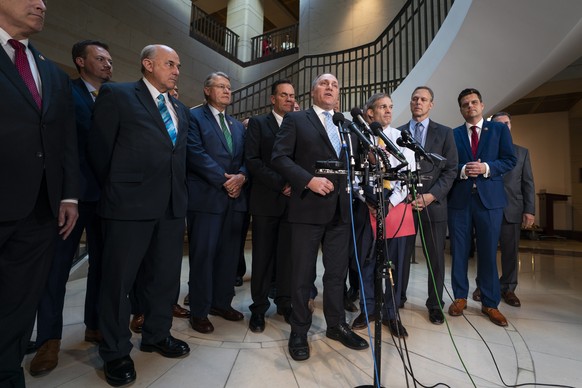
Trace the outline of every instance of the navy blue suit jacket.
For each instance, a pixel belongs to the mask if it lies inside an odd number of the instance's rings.
[[[0,105],[0,191],[0,221],[14,221],[28,216],[34,209],[44,175],[48,191],[48,196],[53,216],[57,216],[61,200],[79,198],[78,182],[79,178],[79,167],[73,103],[69,78],[66,74],[29,44],[42,81],[42,109],[38,108],[31,94],[5,50],[0,48],[0,92],[2,100]]]
[[[170,205],[173,217],[180,218],[186,216],[187,197],[186,176],[186,141],[190,122],[187,108],[181,103],[170,96],[169,100],[173,105],[178,118],[177,137],[175,145],[173,145],[156,104],[144,82],[141,80],[134,83],[104,84],[95,103],[94,116],[89,137],[88,158],[102,189],[98,212],[101,217],[120,220],[149,220],[162,218]]]
[[[505,208],[507,201],[504,188],[503,175],[511,170],[517,163],[510,131],[505,124],[488,121],[484,121],[480,136],[476,159],[486,162],[490,168],[490,176],[486,179],[482,174],[476,178],[460,179],[462,168],[469,162],[474,161],[467,130],[465,123],[453,130],[458,153],[458,170],[456,179],[449,193],[448,204],[449,208],[460,209],[467,207],[471,199],[471,191],[474,183],[476,184],[478,193],[485,209]]]
[[[239,197],[235,199],[229,197],[227,192],[223,186],[227,179],[224,174],[233,174],[242,173],[248,177],[248,173],[244,164],[244,128],[242,124],[231,116],[225,114],[225,119],[231,132],[233,147],[233,154],[228,151],[225,136],[207,104],[190,110],[192,124],[188,134],[188,154],[187,161],[189,198],[188,203],[188,210],[217,214],[226,212],[228,201],[234,201],[234,211],[246,212],[248,207],[246,198],[247,194],[245,189],[243,188]]]
[[[78,147],[79,151],[80,174],[80,200],[85,201],[98,201],[100,192],[98,182],[92,170],[89,165],[87,158],[88,137],[91,124],[94,102],[91,95],[82,79],[79,78],[72,81],[72,92],[75,108]]]

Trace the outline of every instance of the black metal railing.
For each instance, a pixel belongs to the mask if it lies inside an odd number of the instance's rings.
[[[217,20],[199,8],[192,4],[191,13],[190,36],[196,39],[207,46],[233,60],[238,61],[237,55],[240,37]]]
[[[296,52],[298,45],[298,24],[296,24],[291,26],[270,31],[261,35],[251,38],[251,61],[255,61],[260,58],[266,59],[270,57],[274,57],[278,54],[287,54],[294,50]]]
[[[362,107],[371,94],[378,92],[392,93],[412,69],[424,53],[435,36],[455,0],[409,0],[381,35],[374,42],[354,48],[322,55],[309,55],[301,58],[278,71],[233,92],[232,114],[241,119],[246,117],[264,113],[270,110],[270,85],[277,79],[289,79],[295,86],[296,98],[303,109],[311,105],[310,89],[312,80],[319,74],[327,72],[335,74],[340,82],[340,110],[348,110],[355,106]]]

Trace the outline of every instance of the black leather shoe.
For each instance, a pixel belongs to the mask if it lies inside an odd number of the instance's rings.
[[[242,286],[243,284],[243,278],[241,276],[237,276],[235,280],[235,286],[238,287]]]
[[[105,362],[104,367],[104,371],[107,383],[112,386],[116,387],[131,383],[136,380],[136,373],[133,361],[129,355],[112,361]]]
[[[363,312],[353,321],[352,325],[352,329],[354,330],[358,330],[363,329],[367,327],[366,316],[364,312]],[[368,315],[368,321],[373,327],[373,324],[376,318],[374,314],[370,314],[372,315]]]
[[[259,333],[264,331],[265,327],[265,315],[263,314],[256,313],[252,313],[249,323],[249,328],[252,332]]]
[[[292,312],[292,307],[288,306],[286,307],[277,307],[277,314],[283,316],[286,323],[290,324],[290,319]]]
[[[382,323],[383,324],[388,327],[391,333],[394,337],[401,338],[408,337],[408,335],[407,331],[400,321],[396,319],[390,319],[388,320],[383,320]]]
[[[307,360],[310,356],[310,352],[306,334],[300,334],[295,332],[291,332],[290,337],[288,343],[288,349],[291,356],[295,361],[300,361]]]
[[[362,338],[352,331],[346,323],[342,323],[334,327],[328,328],[326,331],[326,336],[331,339],[339,341],[345,346],[351,349],[357,350],[361,350],[365,349],[369,347],[368,343]]]
[[[207,317],[200,318],[191,316],[190,319],[190,323],[193,329],[201,333],[205,334],[210,333],[214,331],[214,327]]]
[[[38,346],[37,346],[35,341],[29,341],[27,347],[25,354],[30,354],[34,353],[38,350]]]
[[[140,350],[146,352],[156,352],[160,354],[165,357],[171,358],[175,358],[180,357],[189,353],[190,349],[187,343],[175,338],[170,335],[163,340],[155,344],[147,344],[141,343]]]
[[[244,319],[244,315],[240,312],[231,307],[226,308],[228,309],[211,308],[209,312],[210,316],[211,315],[219,316],[227,320],[232,321],[239,321]]]
[[[444,317],[440,309],[436,308],[431,308],[433,309],[429,309],[429,318],[430,322],[436,325],[439,325],[444,323]]]

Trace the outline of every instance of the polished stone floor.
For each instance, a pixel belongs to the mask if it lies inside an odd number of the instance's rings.
[[[421,252],[417,247],[418,264],[412,264],[407,306],[401,310],[401,319],[410,336],[404,341],[394,341],[385,327],[382,332],[381,383],[384,387],[405,387],[418,385],[431,386],[439,383],[451,387],[500,387],[518,384],[552,384],[582,388],[582,243],[565,240],[521,241],[518,295],[523,303],[521,308],[510,307],[502,301],[499,308],[508,319],[510,325],[505,328],[494,326],[480,311],[480,304],[470,300],[464,317],[448,317],[445,324],[437,326],[429,322],[425,305],[427,272]],[[191,348],[190,356],[179,359],[166,359],[154,353],[144,353],[138,350],[140,337],[134,334],[132,357],[136,363],[137,376],[136,387],[302,387],[353,387],[373,383],[374,369],[371,349],[359,352],[345,348],[340,343],[326,338],[321,299],[321,276],[323,269],[319,263],[317,285],[320,291],[310,333],[311,359],[299,363],[291,359],[286,346],[290,328],[271,306],[266,329],[262,334],[252,333],[248,328],[250,296],[250,274],[246,277],[243,286],[237,288],[233,306],[245,313],[245,321],[231,322],[215,317],[210,317],[215,327],[214,333],[206,335],[195,332],[184,319],[174,319],[173,335],[188,342]],[[42,378],[26,375],[27,387],[106,387],[101,362],[95,345],[84,342],[83,307],[86,281],[82,266],[69,280],[64,315],[65,324],[58,368]],[[181,299],[187,291],[188,263],[186,256],[183,262]],[[475,277],[475,259],[470,262],[470,279]],[[25,358],[24,367],[28,370],[32,354]],[[347,319],[350,323],[358,313],[347,313]],[[250,264],[250,243],[245,252]],[[450,269],[445,283],[450,290]],[[450,296],[445,296],[446,309],[451,302]],[[367,337],[369,331],[361,329],[360,334]],[[450,268],[450,255],[446,261]]]

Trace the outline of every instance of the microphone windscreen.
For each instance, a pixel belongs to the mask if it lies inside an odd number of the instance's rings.
[[[382,125],[379,123],[375,121],[370,124],[370,128],[373,132],[373,133],[377,135],[382,132]]]
[[[355,107],[351,109],[350,113],[353,119],[355,120],[358,115],[364,116],[363,115],[363,113],[361,109],[357,107]]]
[[[345,120],[344,115],[340,112],[335,112],[332,119],[334,124],[339,127],[339,123],[343,123]]]

